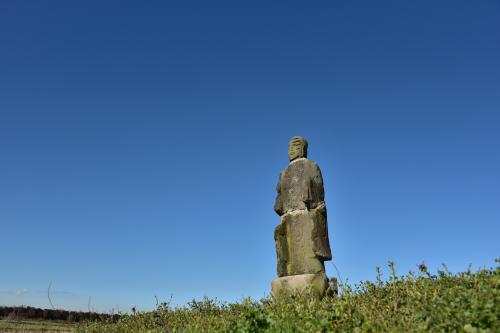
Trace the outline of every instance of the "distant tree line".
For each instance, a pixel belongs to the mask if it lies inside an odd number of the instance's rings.
[[[33,319],[56,320],[76,322],[87,320],[96,321],[102,321],[115,322],[120,318],[120,314],[108,314],[92,312],[70,311],[62,310],[58,309],[54,310],[50,309],[44,309],[27,306],[23,306],[21,307],[0,307],[0,318],[17,320],[15,319]]]

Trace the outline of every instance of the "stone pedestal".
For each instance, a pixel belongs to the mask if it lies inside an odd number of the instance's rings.
[[[272,281],[272,294],[273,298],[278,299],[282,298],[284,296],[292,294],[302,294],[306,293],[311,294],[319,298],[323,297],[327,292],[329,286],[327,277],[325,273],[321,272],[322,273],[310,274],[303,274],[287,276],[277,278]]]

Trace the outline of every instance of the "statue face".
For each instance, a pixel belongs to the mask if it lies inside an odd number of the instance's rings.
[[[308,144],[306,140],[302,137],[298,136],[294,136],[290,141],[288,147],[288,157],[290,161],[292,161],[298,158],[304,157],[305,159],[307,156],[307,150]]]

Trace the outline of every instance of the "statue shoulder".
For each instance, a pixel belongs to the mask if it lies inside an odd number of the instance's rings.
[[[293,172],[298,169],[309,170],[317,170],[319,171],[320,169],[318,165],[315,161],[304,158],[300,158],[300,159],[293,161],[285,167],[285,168],[281,173],[280,175],[284,175],[290,172]]]
[[[310,176],[317,182],[322,183],[323,179],[321,170],[319,166],[316,162],[311,160],[308,168]]]
[[[313,160],[311,160],[307,159],[306,161],[311,165],[318,166],[319,167],[317,163]]]
[[[311,169],[321,172],[320,169],[319,165],[314,161],[312,160],[306,160],[307,166]]]

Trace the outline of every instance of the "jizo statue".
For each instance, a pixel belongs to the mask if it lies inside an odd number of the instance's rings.
[[[317,164],[313,161],[307,159],[308,142],[302,137],[293,137],[290,141],[288,147],[288,157],[291,163],[281,172],[277,188],[277,196],[274,208],[276,212],[280,217],[280,224],[276,227],[274,236],[276,244],[278,278],[273,281],[273,295],[277,298],[284,289],[301,290],[310,289],[321,297],[327,292],[329,282],[325,273],[324,262],[332,259],[328,236],[327,215],[324,200],[324,191],[322,174]]]

